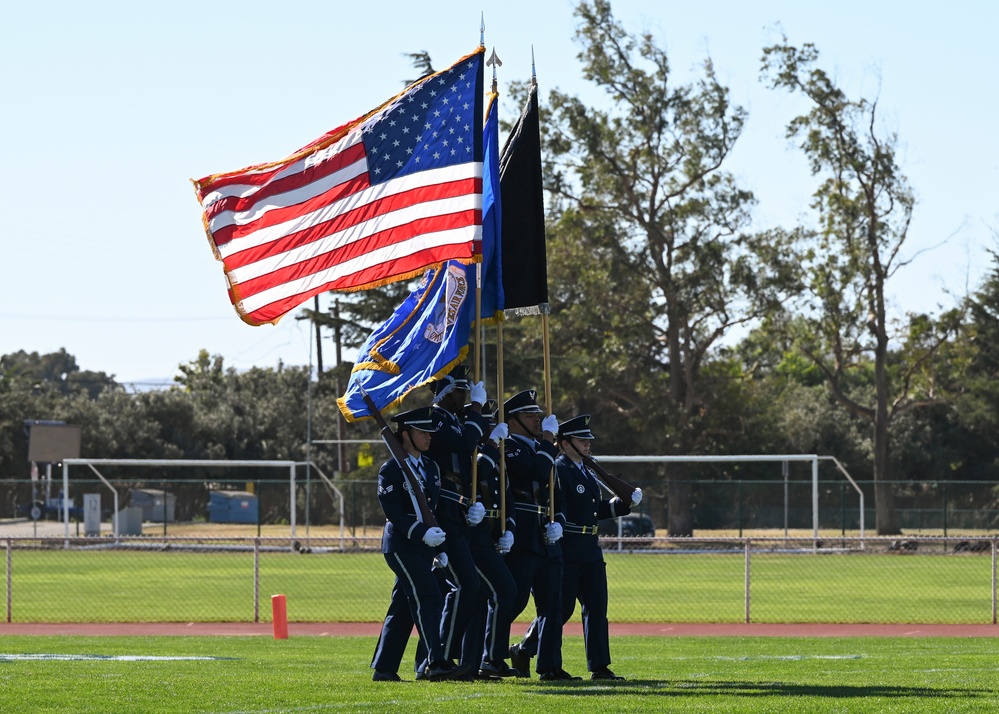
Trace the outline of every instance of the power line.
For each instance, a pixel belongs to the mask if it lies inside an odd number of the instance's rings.
[[[56,315],[20,314],[0,313],[0,319],[46,321],[98,322],[197,322],[220,321],[232,321],[232,316],[207,317],[203,316],[191,317],[184,316],[166,317],[134,316],[105,316],[60,314]]]

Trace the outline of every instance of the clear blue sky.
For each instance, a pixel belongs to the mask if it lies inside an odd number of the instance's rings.
[[[68,350],[83,369],[109,372],[125,383],[167,381],[203,347],[237,369],[309,363],[313,344],[307,322],[287,317],[276,326],[249,327],[240,321],[227,300],[221,266],[211,255],[190,179],[276,159],[390,98],[414,72],[404,53],[428,50],[437,67],[444,67],[478,46],[480,11],[485,11],[487,45],[501,56],[500,85],[528,78],[533,44],[542,95],[554,86],[600,105],[605,98],[582,80],[570,0],[507,0],[482,7],[466,2],[221,1],[152,3],[41,1],[9,4],[0,23],[0,73],[3,102],[0,185],[0,352]],[[861,2],[617,0],[613,10],[631,31],[651,30],[669,50],[675,81],[685,81],[708,54],[735,101],[749,109],[749,122],[728,168],[759,197],[758,226],[791,225],[806,212],[813,183],[803,157],[782,138],[786,122],[803,108],[799,101],[765,88],[758,80],[761,49],[779,39],[778,25],[793,44],[816,43],[824,64],[851,96],[878,96],[882,118],[903,140],[902,166],[919,199],[905,256],[914,260],[891,284],[897,311],[932,311],[979,283],[998,222],[999,134],[996,130],[999,6],[991,2]],[[323,360],[332,362],[332,342],[326,339]],[[509,120],[518,109],[507,103],[500,108]]]

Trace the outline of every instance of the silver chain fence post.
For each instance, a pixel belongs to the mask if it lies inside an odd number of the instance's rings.
[[[12,538],[7,538],[5,542],[6,552],[6,619],[7,623],[12,623]]]
[[[253,601],[254,617],[254,623],[258,623],[260,615],[259,611],[260,601],[260,537],[254,538],[254,571],[253,575],[254,589]]]
[[[997,624],[997,543],[999,543],[999,538],[993,537],[991,553],[992,557],[992,625]]]

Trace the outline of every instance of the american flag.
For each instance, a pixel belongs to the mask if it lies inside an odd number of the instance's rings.
[[[460,261],[449,261],[438,269],[428,270],[420,284],[386,322],[374,330],[358,353],[345,394],[336,402],[348,422],[372,416],[361,391],[363,387],[379,411],[398,405],[416,388],[447,374],[467,356],[471,325],[475,315],[476,271]],[[484,141],[483,224],[481,255],[482,279],[480,316],[491,320],[502,317],[503,302],[500,245],[500,198],[497,94],[491,94],[483,134]]]
[[[473,261],[482,228],[482,107],[483,47],[446,69],[418,81],[381,107],[322,136],[285,159],[194,181],[208,237],[217,258],[223,262],[232,301],[241,319],[252,325],[272,323],[319,292],[361,290],[420,275],[428,268],[450,260]]]

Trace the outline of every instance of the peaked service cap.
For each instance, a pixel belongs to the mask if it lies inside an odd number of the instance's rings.
[[[574,438],[588,440],[596,439],[589,427],[590,419],[590,414],[584,414],[572,418],[560,424],[558,432],[558,438]]]
[[[392,417],[392,421],[396,423],[400,429],[409,428],[431,433],[437,431],[437,422],[434,417],[433,409],[429,405],[398,414]]]
[[[525,390],[516,394],[504,402],[504,415],[508,418],[513,415],[519,413],[542,413],[543,411],[537,404],[537,390]]]

